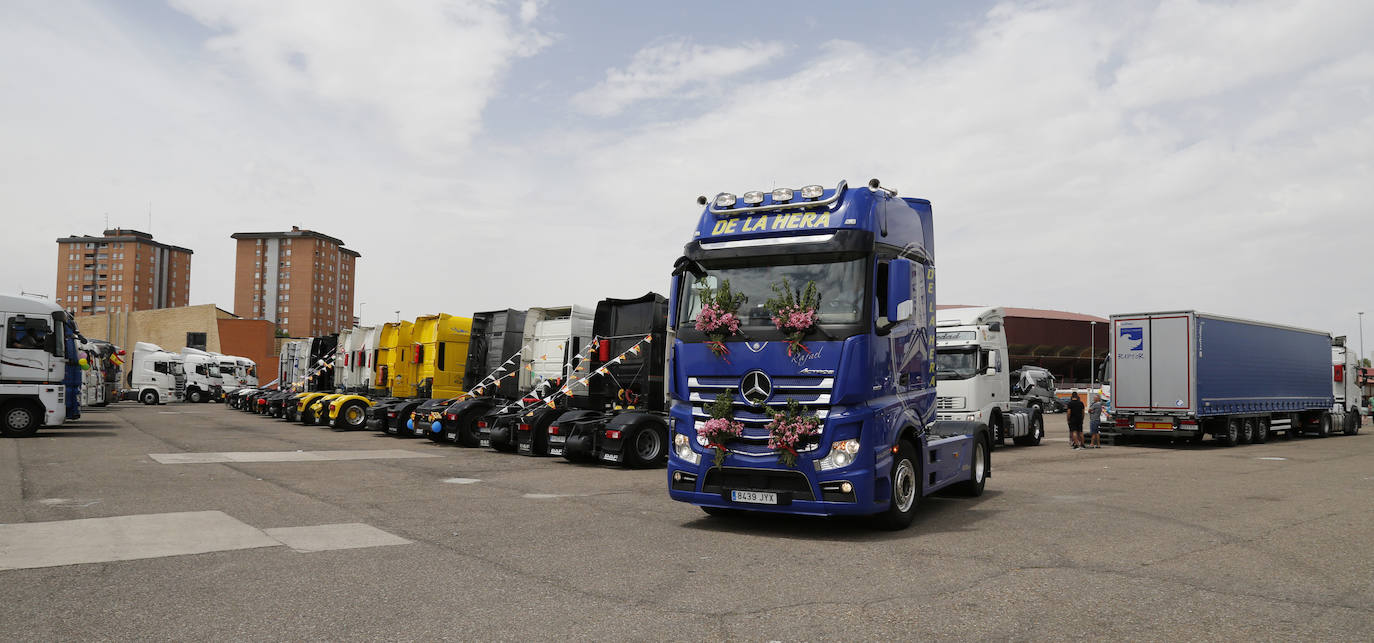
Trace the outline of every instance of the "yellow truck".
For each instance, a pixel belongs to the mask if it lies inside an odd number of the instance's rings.
[[[439,314],[417,317],[415,324],[413,361],[419,365],[415,400],[395,405],[398,412],[396,420],[387,427],[389,433],[421,437],[427,436],[440,419],[444,410],[454,399],[465,393],[463,380],[466,372],[473,322],[472,318]]]

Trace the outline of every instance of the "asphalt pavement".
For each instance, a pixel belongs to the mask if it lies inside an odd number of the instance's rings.
[[[1040,446],[998,448],[984,496],[926,498],[911,529],[877,532],[864,520],[755,516],[715,518],[667,498],[665,472],[587,466],[360,432],[342,433],[244,414],[211,404],[148,407],[124,402],[33,438],[0,440],[0,580],[5,588],[0,640],[232,640],[371,639],[394,640],[717,640],[1030,639],[1359,640],[1374,632],[1374,432],[1223,448],[1207,443],[1069,449],[1063,415],[1049,416],[1049,438]]]

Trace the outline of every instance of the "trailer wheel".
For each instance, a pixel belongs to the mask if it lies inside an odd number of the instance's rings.
[[[903,440],[899,444],[894,460],[890,481],[891,488],[889,509],[877,515],[877,522],[881,528],[889,530],[899,530],[908,527],[913,520],[916,507],[920,504],[922,485],[921,459],[917,457],[910,442]]]
[[[1240,421],[1234,418],[1228,418],[1225,422],[1223,430],[1215,435],[1216,440],[1224,446],[1232,446],[1238,442],[1241,430],[1240,425]]]
[[[156,390],[149,389],[144,391],[140,394],[140,401],[146,405],[155,405],[159,403],[159,396]]]
[[[1245,418],[1240,421],[1240,427],[1238,439],[1238,444],[1249,444],[1252,440],[1254,427],[1252,418]]]
[[[667,457],[667,442],[666,427],[661,427],[654,423],[645,422],[637,427],[628,441],[629,448],[626,454],[626,460],[628,465],[633,468],[649,468],[665,465]]]
[[[982,495],[986,483],[987,473],[990,468],[990,455],[984,444],[981,436],[975,439],[974,457],[970,463],[971,474],[970,479],[959,484],[958,490],[965,495],[977,497]]]
[[[1254,421],[1254,427],[1252,435],[1252,442],[1259,444],[1265,443],[1268,437],[1268,418],[1256,418]]]
[[[1318,422],[1318,429],[1317,434],[1319,438],[1323,438],[1328,437],[1331,433],[1332,422],[1330,413],[1323,410]]]
[[[0,408],[0,417],[3,417],[3,425],[0,425],[0,429],[5,437],[18,438],[32,436],[37,432],[42,423],[41,409],[31,402],[23,401],[14,401]]]

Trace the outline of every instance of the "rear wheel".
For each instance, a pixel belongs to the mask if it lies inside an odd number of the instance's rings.
[[[648,468],[660,466],[667,462],[667,441],[666,428],[652,423],[645,423],[635,428],[627,443],[626,460],[628,465],[634,468]]]
[[[24,401],[14,401],[0,408],[0,417],[4,423],[0,425],[0,429],[5,437],[28,437],[34,435],[42,424],[42,418],[41,409],[37,408],[33,403]]]
[[[922,490],[921,479],[921,460],[917,458],[910,442],[904,440],[899,443],[890,478],[890,505],[888,509],[877,516],[878,526],[890,530],[899,530],[908,527],[914,519],[915,510],[919,502]]]
[[[361,402],[355,400],[347,403],[338,413],[339,424],[346,430],[361,430],[365,428],[366,420],[366,414],[364,406]]]
[[[1323,438],[1327,437],[1331,434],[1332,420],[1329,412],[1322,412],[1318,422],[1318,426],[1317,433],[1318,437]]]
[[[1356,435],[1360,427],[1360,417],[1357,409],[1352,408],[1350,412],[1346,416],[1346,420],[1344,430],[1344,435]]]
[[[1240,421],[1240,426],[1238,439],[1238,443],[1243,444],[1247,444],[1251,442],[1253,435],[1253,430],[1254,426],[1252,418],[1245,418]]]
[[[1231,446],[1237,443],[1239,439],[1241,430],[1239,420],[1234,418],[1230,418],[1225,421],[1225,425],[1222,428],[1215,436],[1218,442],[1225,446]]]

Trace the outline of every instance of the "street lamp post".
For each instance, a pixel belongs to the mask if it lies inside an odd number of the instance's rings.
[[[1357,361],[1357,366],[1363,369],[1363,361],[1365,358],[1365,348],[1363,342],[1363,315],[1366,314],[1362,311],[1358,312],[1360,344],[1360,355]]]
[[[358,305],[358,325],[363,325],[363,308],[367,302],[360,302]]]

